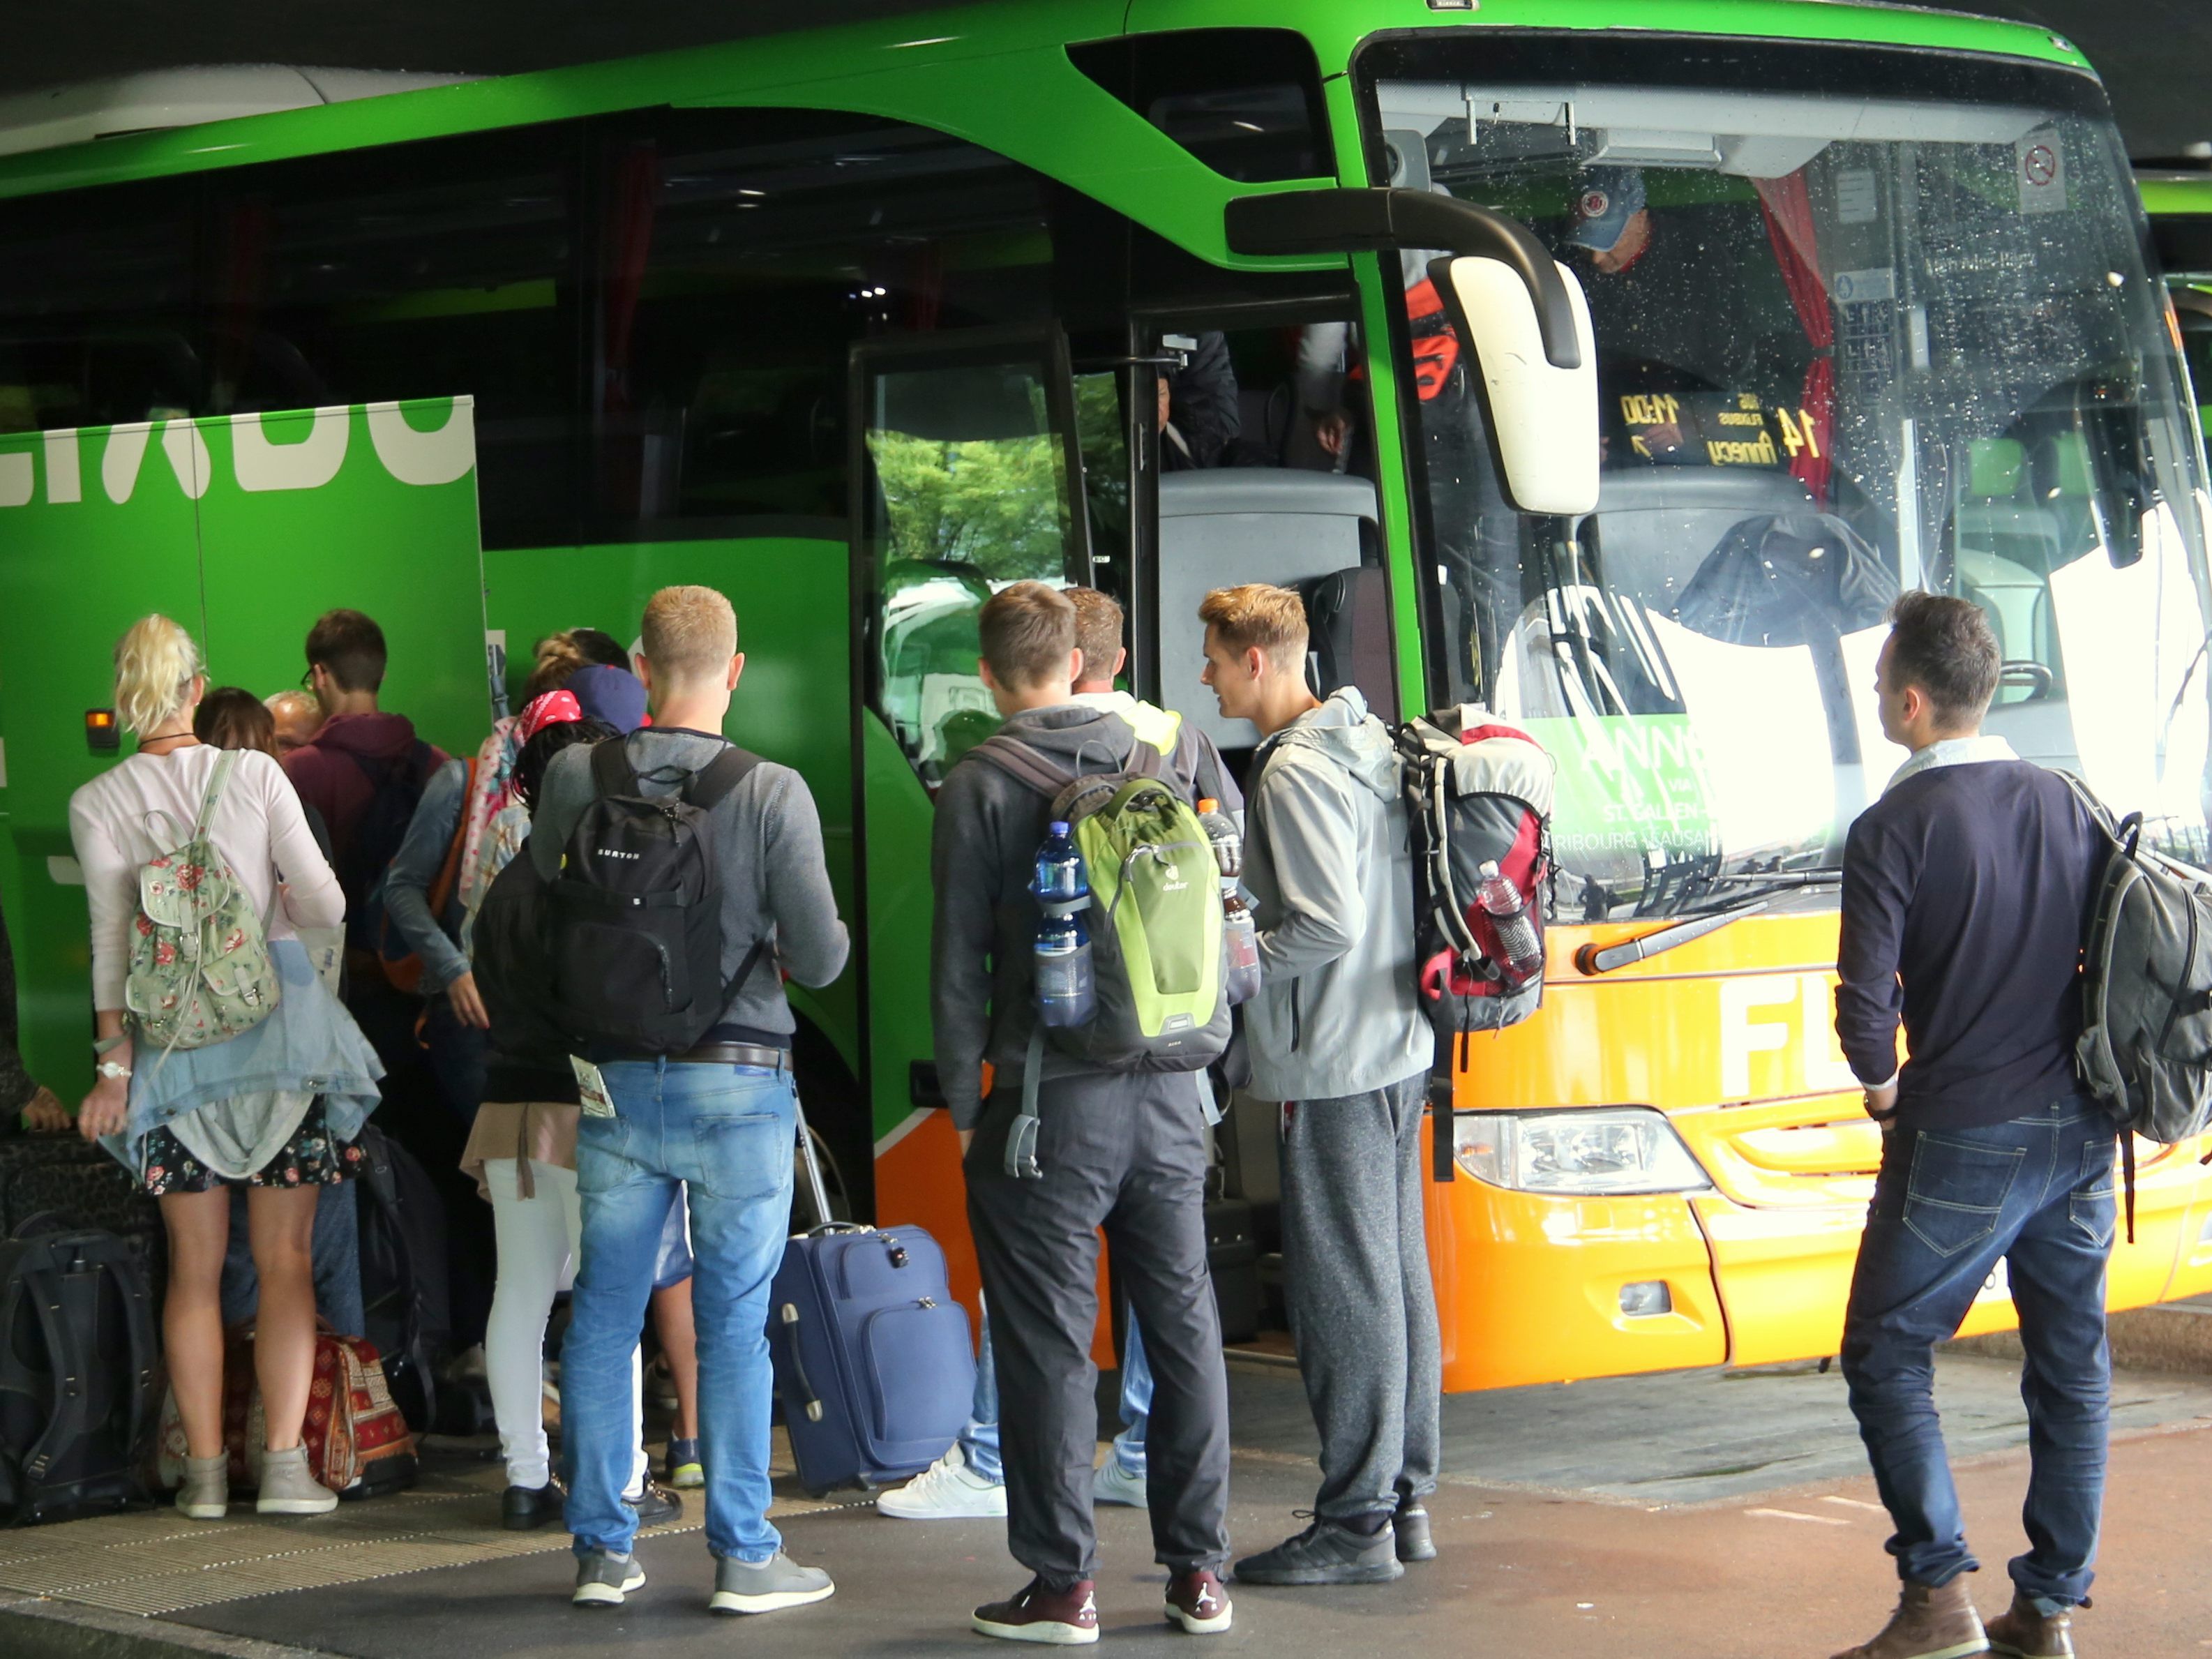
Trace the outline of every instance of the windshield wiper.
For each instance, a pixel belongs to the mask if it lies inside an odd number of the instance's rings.
[[[1820,869],[1763,876],[1726,878],[1759,881],[1759,887],[1720,901],[1711,908],[1638,937],[1603,947],[1586,943],[1575,955],[1576,966],[1584,975],[1592,976],[1616,970],[1692,942],[1744,918],[1765,911],[1771,898],[1779,892],[1834,884],[1840,881],[1840,871]]]

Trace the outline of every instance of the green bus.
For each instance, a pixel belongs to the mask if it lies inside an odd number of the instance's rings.
[[[450,750],[473,748],[490,712],[483,655],[586,623],[628,637],[653,588],[704,581],[732,595],[749,661],[729,734],[805,775],[859,948],[839,984],[798,997],[803,1086],[858,1211],[939,1230],[973,1289],[952,1133],[936,1102],[926,987],[931,792],[992,718],[974,672],[974,611],[1010,580],[1092,581],[1126,603],[1131,690],[1200,722],[1237,763],[1252,744],[1199,687],[1198,595],[1246,580],[1312,585],[1318,675],[1393,714],[1477,702],[1536,734],[1560,763],[1553,966],[1538,1018],[1441,1058],[1457,1110],[1429,1212],[1452,1389],[1832,1353],[1878,1147],[1827,1033],[1841,837],[1902,757],[1880,738],[1869,688],[1888,597],[1923,584],[1972,597],[1999,626],[2007,665],[1991,726],[2028,757],[2077,766],[2166,848],[2202,857],[2211,691],[2202,449],[2126,161],[2097,79],[2073,46],[2043,29],[1902,6],[1698,0],[1008,0],[544,74],[376,90],[303,78],[194,118],[98,108],[0,141],[0,710],[7,837],[0,865],[29,1062],[66,1095],[88,1077],[85,928],[64,806],[101,765],[107,649],[131,617],[158,604],[202,631],[216,678],[266,691],[294,682],[306,623],[328,605],[369,609],[394,646],[386,701]],[[305,447],[361,432],[398,480],[469,412],[479,550],[386,490],[337,514],[246,480],[321,476]],[[2191,1149],[2144,1149],[2137,1236],[2114,1255],[2115,1306],[2212,1289],[2212,1198]],[[1580,362],[1575,305],[1590,317],[1596,419],[1522,420],[1512,375]],[[1218,1141],[1226,1183],[1266,1214],[1276,1188],[1267,1107],[1239,1098]],[[1525,483],[1539,463],[1598,482],[1573,512]],[[1536,343],[1513,362],[1483,292]],[[1977,1328],[2013,1320],[2001,1279],[1976,1309]],[[1489,260],[1488,290],[1441,258]]]

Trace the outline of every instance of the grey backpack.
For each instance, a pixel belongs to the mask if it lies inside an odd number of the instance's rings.
[[[2127,1167],[2130,1233],[2133,1231],[2133,1136],[2168,1146],[2201,1133],[2212,1120],[2212,876],[2141,845],[2142,814],[2118,821],[2078,778],[2062,774],[2112,844],[2084,944],[2084,1028],[2075,1052],[2081,1079],[2123,1121],[2122,1152]]]

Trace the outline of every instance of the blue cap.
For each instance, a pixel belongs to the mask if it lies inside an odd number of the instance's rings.
[[[1051,821],[1048,825],[1048,834],[1064,837],[1068,832],[1070,826],[1069,823],[1065,821]]]
[[[602,720],[625,735],[639,728],[646,721],[647,694],[641,680],[624,669],[601,665],[588,665],[574,671],[565,684],[586,717]]]
[[[1573,222],[1565,238],[1568,245],[1601,253],[1619,243],[1632,217],[1647,206],[1646,192],[1640,172],[1632,167],[1595,167],[1586,172],[1575,200]]]

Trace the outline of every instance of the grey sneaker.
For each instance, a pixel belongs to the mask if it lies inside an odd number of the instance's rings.
[[[642,1587],[647,1577],[635,1556],[615,1556],[596,1552],[578,1556],[575,1588],[572,1595],[572,1605],[587,1608],[622,1606],[627,1594]]]
[[[1305,1531],[1267,1551],[1237,1562],[1234,1571],[1237,1582],[1285,1586],[1376,1583],[1398,1579],[1406,1570],[1395,1553],[1393,1528],[1388,1523],[1370,1537],[1324,1518],[1316,1517]]]
[[[1429,1561],[1436,1558],[1437,1551],[1431,1535],[1430,1517],[1425,1507],[1419,1501],[1402,1501],[1394,1516],[1393,1527],[1396,1558],[1401,1562]]]
[[[264,1451],[256,1509],[258,1514],[306,1516],[328,1513],[337,1506],[338,1495],[319,1483],[309,1471],[306,1449],[303,1444],[279,1451]]]
[[[227,1513],[228,1457],[227,1450],[208,1458],[185,1457],[181,1482],[175,1497],[175,1508],[187,1517],[204,1520],[223,1518]]]
[[[715,1587],[708,1606],[713,1613],[734,1614],[761,1613],[812,1604],[829,1598],[836,1589],[829,1573],[818,1568],[802,1566],[780,1551],[767,1562],[750,1565],[736,1558],[719,1558],[716,1564]]]

